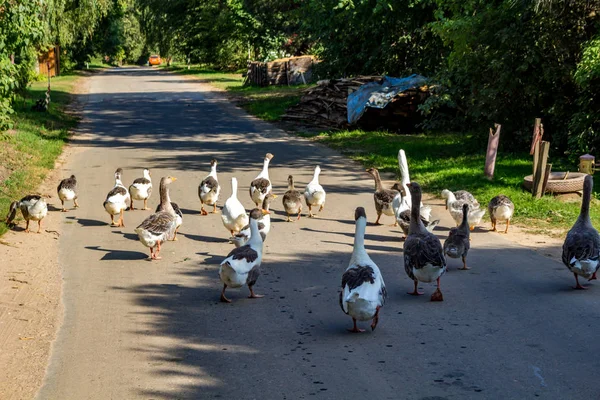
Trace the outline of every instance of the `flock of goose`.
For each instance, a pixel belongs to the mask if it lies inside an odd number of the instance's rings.
[[[466,259],[470,248],[470,231],[479,224],[486,211],[470,192],[444,190],[441,195],[446,201],[446,207],[457,226],[452,228],[443,244],[432,232],[439,220],[431,220],[431,207],[423,204],[421,186],[415,182],[396,183],[391,189],[384,188],[378,170],[372,167],[366,171],[373,177],[375,184],[374,200],[377,217],[375,224],[379,226],[382,215],[393,216],[405,235],[403,252],[405,272],[414,283],[414,290],[408,293],[416,296],[424,294],[418,291],[418,282],[437,282],[437,288],[431,297],[431,301],[443,301],[439,278],[447,271],[446,257],[462,259],[462,270],[469,269]],[[232,193],[221,209],[222,223],[231,235],[230,242],[236,246],[220,264],[219,275],[223,285],[220,297],[222,302],[230,302],[225,293],[226,289],[248,286],[251,298],[263,297],[254,292],[254,286],[259,276],[263,253],[263,243],[270,231],[270,205],[275,198],[269,176],[269,164],[274,155],[267,153],[260,173],[250,184],[249,194],[256,207],[247,213],[237,196],[237,178],[231,178]],[[357,326],[357,321],[372,321],[371,328],[375,329],[379,319],[379,310],[384,304],[387,294],[381,271],[365,251],[364,238],[367,222],[366,211],[362,206],[355,209],[355,233],[353,250],[349,265],[342,276],[342,288],[339,299],[342,310],[353,318],[352,332],[363,332]],[[585,179],[580,215],[564,241],[562,261],[576,277],[576,289],[585,289],[579,282],[579,276],[589,280],[595,279],[599,267],[600,237],[591,224],[589,210],[593,181],[589,174]],[[167,176],[160,179],[160,205],[135,230],[141,243],[150,249],[150,260],[160,260],[161,243],[177,240],[177,232],[183,221],[183,215],[177,204],[170,200],[169,185],[176,181],[175,177]],[[148,210],[147,202],[152,192],[152,179],[148,169],[127,188],[122,183],[123,170],[119,167],[114,174],[115,185],[108,193],[103,205],[111,220],[111,226],[124,227],[124,211],[134,209],[134,201],[143,202],[142,210]],[[326,199],[326,192],[319,182],[320,166],[315,166],[313,178],[302,192],[295,188],[293,176],[288,176],[288,189],[283,196],[282,202],[289,222],[301,219],[304,203],[308,208],[308,217],[315,217],[314,210],[323,211]],[[29,232],[30,221],[38,221],[38,234],[48,210],[44,197],[37,195],[28,195],[10,205],[6,223],[12,225],[18,209],[27,223],[25,232]],[[204,206],[212,206],[212,213],[216,213],[221,190],[217,175],[217,160],[212,159],[210,172],[198,185],[201,215],[209,215]],[[490,201],[487,208],[494,232],[498,222],[505,222],[507,234],[515,206],[508,197],[499,194]],[[73,175],[59,183],[57,192],[65,213],[65,201],[72,201],[77,209],[77,178]]]

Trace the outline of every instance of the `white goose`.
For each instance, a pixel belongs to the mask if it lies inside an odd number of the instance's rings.
[[[232,189],[232,193],[225,203],[222,210],[221,216],[223,224],[227,230],[229,230],[232,236],[248,224],[249,220],[244,207],[237,197],[237,192],[238,184],[237,180],[234,176],[231,180]]]
[[[498,222],[506,221],[506,227],[504,233],[507,233],[510,223],[510,221],[514,213],[514,203],[507,196],[503,195],[498,195],[491,200],[488,205],[488,212],[489,212],[492,224],[492,231],[497,231],[496,226]]]
[[[59,184],[57,188],[57,193],[62,205],[62,212],[67,212],[67,211],[64,205],[65,201],[74,201],[74,208],[78,208],[77,197],[77,181],[75,175],[71,175],[70,178],[63,179]]]
[[[47,204],[43,197],[38,195],[29,195],[24,197],[19,201],[15,201],[10,204],[9,213],[6,220],[6,225],[11,225],[16,215],[18,209],[20,209],[23,217],[26,221],[25,233],[29,233],[29,227],[30,221],[38,221],[38,228],[37,233],[41,233],[42,221],[47,214],[48,210]]]
[[[143,210],[150,210],[147,206],[147,201],[150,196],[152,192],[152,185],[150,173],[149,169],[143,169],[143,177],[135,179],[132,184],[129,188],[129,193],[131,197],[130,208],[132,210],[134,210],[134,205],[133,201],[136,200],[144,202]]]
[[[252,181],[249,189],[250,197],[258,208],[262,202],[267,194],[272,191],[272,187],[271,182],[269,178],[269,173],[268,169],[270,161],[274,156],[270,153],[266,153],[263,164],[263,169],[256,178]]]
[[[480,209],[477,200],[473,198],[470,200],[467,195],[462,199],[457,199],[452,191],[445,189],[442,193],[442,197],[447,199],[447,207],[457,226],[462,223],[463,216],[462,205],[467,203],[470,207],[468,217],[468,223],[472,231],[480,222],[485,213],[486,209]],[[468,192],[463,192],[466,193],[470,195]]]
[[[268,214],[268,211],[255,208],[250,212],[250,222],[251,236],[247,244],[238,248],[234,248],[220,265],[219,272],[220,278],[224,285],[219,299],[223,302],[232,302],[225,295],[225,291],[227,287],[238,288],[244,285],[248,286],[250,293],[249,298],[259,298],[264,296],[253,293],[253,287],[260,274],[260,266],[262,261],[263,245],[263,241],[261,236],[258,231],[258,219],[262,216]]]
[[[387,293],[382,275],[378,267],[371,259],[367,253],[364,244],[364,238],[367,220],[365,211],[363,207],[358,207],[355,212],[356,224],[353,253],[349,264],[342,277],[342,290],[339,298],[340,306],[344,312],[353,318],[353,328],[347,330],[357,333],[365,331],[357,328],[357,321],[363,321],[372,320],[371,328],[375,331],[378,321],[380,308],[384,305]]]
[[[262,238],[263,242],[267,239],[266,238],[270,231],[271,225],[270,212],[270,205],[273,199],[279,197],[269,192],[263,201],[262,209],[269,212],[259,218],[258,221],[259,232]],[[236,247],[240,247],[246,244],[249,240],[251,236],[251,231],[249,223],[241,229],[239,233],[233,236],[229,239]]]
[[[201,209],[200,211],[203,216],[208,214],[204,208],[204,204],[211,205],[214,207],[212,213],[216,213],[217,203],[220,193],[221,188],[218,181],[216,167],[217,169],[217,160],[213,159],[211,162],[211,170],[208,176],[204,178],[199,186],[198,190],[198,194],[201,202]]]
[[[312,212],[312,207],[319,207],[319,212],[323,210],[325,205],[326,197],[326,193],[322,186],[320,185],[319,181],[319,177],[321,170],[320,166],[317,165],[314,170],[313,178],[308,184],[305,189],[304,194],[305,200],[308,207],[309,211],[308,217],[312,217],[316,216]]]
[[[130,201],[130,196],[127,190],[121,181],[122,173],[121,167],[115,171],[115,184],[112,190],[107,195],[103,205],[105,209],[111,218],[111,226],[124,227],[124,212],[127,208]],[[114,218],[115,215],[119,215],[119,219],[117,223],[115,223]]]
[[[395,197],[392,203],[392,207],[394,211],[396,222],[400,227],[406,237],[408,235],[412,202],[408,186],[404,183],[395,183],[392,187],[392,189],[398,191],[400,195]],[[421,219],[427,231],[432,232],[434,228],[438,225],[440,221],[439,219],[432,221],[430,219],[432,210],[431,206],[420,204],[420,213]]]

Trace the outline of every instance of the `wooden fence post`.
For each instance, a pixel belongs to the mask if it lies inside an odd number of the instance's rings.
[[[539,155],[539,159],[533,179],[532,196],[538,199],[542,197],[544,193],[543,189],[546,171],[547,165],[547,161],[549,152],[550,142],[542,141],[540,146]]]
[[[495,133],[491,127],[489,133],[488,143],[486,155],[485,168],[485,175],[487,179],[492,180],[494,176],[495,165],[499,143],[500,132],[501,130],[501,125],[496,123],[495,126]]]

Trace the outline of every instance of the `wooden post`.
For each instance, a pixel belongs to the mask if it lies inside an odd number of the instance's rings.
[[[542,189],[542,193],[545,194],[550,174],[551,174],[552,164],[550,164],[550,163],[546,165],[546,169],[545,171]]]
[[[406,184],[410,183],[409,171],[406,157],[405,153],[403,149],[400,149],[398,155],[398,160],[400,173],[401,181],[402,184]]]
[[[501,130],[501,125],[496,123],[495,126],[496,131],[494,132],[492,128],[490,128],[489,133],[488,143],[486,155],[485,170],[485,175],[487,179],[492,180],[494,176],[495,165],[499,143],[500,132]]]
[[[535,176],[537,169],[538,164],[539,162],[540,146],[540,142],[538,142],[534,145],[533,160],[533,169],[532,174]]]
[[[539,142],[541,141],[543,134],[543,126],[541,123],[541,119],[536,117],[535,121],[533,134],[532,143],[530,151],[530,155],[534,154],[535,145]]]
[[[550,143],[546,141],[542,141],[539,152],[540,156],[535,173],[533,177],[533,181],[532,196],[538,199],[542,197],[544,193],[543,190],[544,179],[549,151]]]

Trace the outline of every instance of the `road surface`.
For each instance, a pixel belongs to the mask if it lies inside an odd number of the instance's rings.
[[[550,259],[484,229],[474,233],[469,260],[471,271],[458,271],[461,262],[450,261],[450,271],[441,279],[445,302],[429,303],[433,285],[421,285],[427,294],[418,298],[406,295],[413,285],[404,273],[400,233],[390,226],[367,226],[366,247],[384,275],[389,295],[376,331],[358,335],[345,332],[352,322],[338,307],[338,288],[352,249],[355,206],[365,206],[369,221],[375,220],[372,180],[362,167],[321,146],[288,135],[245,114],[207,86],[168,73],[146,68],[112,70],[93,76],[81,126],[73,140],[74,154],[64,166],[63,176],[73,173],[78,177],[80,209],[63,214],[60,242],[60,262],[64,270],[63,300],[66,311],[39,399],[321,399],[591,399],[600,397],[597,381],[600,286],[594,283],[589,291],[572,291],[573,278],[559,261]],[[328,192],[327,206],[318,218],[285,223],[280,198],[274,201],[273,227],[265,245],[263,273],[254,289],[266,298],[247,300],[247,289],[227,291],[233,304],[219,303],[218,265],[231,249],[219,215],[200,216],[197,185],[208,172],[210,159],[217,158],[223,201],[231,194],[230,178],[235,175],[240,183],[239,197],[249,210],[252,204],[247,191],[249,182],[258,174],[265,152],[273,153],[271,173],[275,194],[283,195],[289,173],[301,188],[309,181],[316,163],[323,167],[321,181]],[[147,261],[148,251],[138,241],[133,230],[150,212],[137,210],[125,213],[125,228],[111,228],[101,203],[112,186],[115,168],[123,167],[126,186],[150,167],[156,188],[149,203],[153,209],[158,203],[158,182],[161,176],[172,175],[179,179],[171,185],[171,198],[183,209],[184,219],[179,242],[164,245],[161,262]],[[438,201],[434,211],[443,222],[436,232],[443,239],[452,221]],[[392,224],[390,216],[381,221]]]

